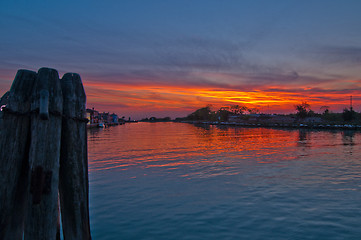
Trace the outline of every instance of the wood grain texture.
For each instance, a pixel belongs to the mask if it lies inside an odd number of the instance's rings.
[[[62,127],[61,149],[60,162],[60,179],[59,190],[61,206],[62,222],[64,239],[91,239],[89,220],[89,208],[88,197],[89,193],[88,182],[88,170],[87,147],[86,122],[82,121],[85,117],[86,109],[86,97],[80,76],[73,73],[68,73],[63,76],[61,82],[63,97],[63,113],[64,117]]]
[[[29,129],[30,123],[30,115],[27,114],[30,110],[31,99],[33,86],[37,76],[36,72],[25,70],[19,70],[16,75],[6,100],[2,99],[7,105],[7,111],[1,112],[0,127],[0,219],[0,239],[22,239],[26,206],[29,172],[28,154],[30,143],[30,133]]]
[[[31,115],[31,142],[29,152],[29,157],[30,171],[32,176],[30,181],[31,189],[30,196],[28,202],[28,212],[25,227],[24,239],[27,240],[55,239],[57,232],[58,202],[59,166],[60,150],[61,128],[62,119],[59,115],[63,109],[63,104],[62,93],[58,73],[55,69],[41,68],[38,72],[36,81],[33,92],[33,100],[30,109],[36,112]],[[47,119],[42,118],[39,113],[40,103],[40,94],[46,90],[49,96],[48,100],[49,118]]]
[[[23,240],[60,239],[59,206],[61,211],[64,239],[91,239],[89,219],[89,194],[86,120],[86,97],[80,76],[74,73],[66,73],[60,82],[57,70],[46,68],[40,68],[38,73],[26,70],[19,70],[9,92],[0,98],[0,104],[5,106],[0,113],[0,240]]]

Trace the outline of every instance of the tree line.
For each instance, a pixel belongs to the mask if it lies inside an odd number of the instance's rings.
[[[265,114],[261,114],[257,108],[250,108],[245,106],[239,105],[233,105],[219,108],[218,110],[212,110],[212,105],[208,105],[198,109],[184,118],[178,118],[175,120],[179,121],[183,120],[190,121],[228,121],[229,116],[234,115],[238,115],[241,117],[247,118],[250,114],[254,114],[267,115]],[[292,116],[299,120],[303,120],[307,118],[314,117],[322,118],[321,119],[326,122],[353,122],[361,120],[361,114],[354,111],[352,107],[348,108],[344,108],[342,113],[335,113],[331,112],[329,106],[322,106],[320,109],[321,113],[317,113],[311,109],[311,105],[306,102],[302,102],[294,106],[296,113],[286,114],[288,116]]]
[[[294,106],[296,110],[296,116],[301,119],[303,119],[307,117],[320,117],[324,120],[329,121],[339,121],[350,122],[354,121],[359,120],[361,119],[361,113],[356,113],[353,109],[351,105],[350,108],[344,108],[342,113],[332,113],[329,109],[331,108],[328,106],[323,106],[319,109],[323,112],[319,114],[313,111],[310,106],[307,102],[303,102]]]
[[[260,111],[256,108],[250,108],[245,106],[239,105],[234,105],[223,107],[217,110],[212,110],[212,105],[208,105],[205,107],[201,108],[190,114],[186,117],[181,119],[183,120],[200,121],[227,121],[229,116],[232,115],[258,114],[259,112]]]

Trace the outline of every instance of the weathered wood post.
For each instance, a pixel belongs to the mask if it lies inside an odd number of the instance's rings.
[[[29,169],[28,156],[30,141],[30,108],[32,91],[36,76],[36,72],[25,70],[19,70],[16,75],[7,100],[2,99],[2,104],[6,103],[6,106],[0,114],[0,193],[0,239],[22,239],[26,206],[28,182],[28,173]]]
[[[33,92],[33,100],[31,106],[31,111],[36,112],[31,115],[31,141],[29,153],[29,159],[31,176],[30,183],[30,194],[28,204],[28,212],[25,227],[24,239],[36,240],[43,239],[55,239],[57,231],[58,201],[59,167],[61,128],[63,104],[62,93],[58,73],[55,69],[41,68],[38,73]]]
[[[0,99],[0,142],[0,240],[14,240],[53,239],[60,239],[59,230],[59,204],[61,209],[64,239],[91,239],[89,220],[89,201],[86,124],[85,109],[86,96],[79,74],[67,73],[60,82],[57,70],[46,68],[41,68],[38,73],[19,69],[10,91]],[[58,200],[60,196],[60,205]]]
[[[80,76],[73,73],[66,73],[61,80],[61,84],[63,95],[63,116],[61,144],[59,187],[59,191],[61,206],[62,222],[64,239],[76,240],[80,239],[84,240],[91,239],[89,222],[88,183],[88,170],[86,120],[85,116],[86,110],[86,97]]]

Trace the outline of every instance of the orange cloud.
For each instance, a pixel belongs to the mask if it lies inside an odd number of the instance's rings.
[[[159,114],[163,116],[169,116],[173,117],[184,116],[199,108],[211,103],[215,108],[237,104],[257,108],[262,112],[285,113],[289,113],[294,111],[294,105],[306,100],[315,112],[319,111],[320,107],[325,105],[330,106],[332,111],[339,111],[343,108],[349,106],[349,96],[354,95],[354,106],[359,106],[359,90],[342,90],[338,91],[330,89],[308,88],[290,88],[278,86],[271,86],[245,91],[201,86],[197,87],[193,86],[159,84],[137,85],[118,83],[100,82],[90,81],[84,83],[88,98],[88,106],[99,106],[99,110],[110,111],[119,111],[120,114],[142,117],[150,117],[150,114]]]
[[[183,81],[177,78],[170,81],[166,78],[158,81],[137,79],[119,80],[112,78],[108,81],[98,80],[91,76],[82,77],[87,95],[88,107],[93,107],[100,111],[114,112],[124,116],[130,116],[137,119],[145,117],[157,116],[183,117],[201,107],[211,104],[216,108],[232,105],[245,105],[249,107],[256,108],[265,113],[289,113],[294,111],[294,105],[307,100],[314,112],[319,112],[322,106],[329,105],[331,111],[338,112],[349,105],[349,97],[353,95],[353,106],[356,111],[361,111],[361,80],[355,79],[349,79],[319,80],[312,84],[312,78],[307,78],[306,82],[279,82],[246,82],[242,83],[242,77],[230,74],[218,73],[206,73],[193,73],[192,77],[199,77],[199,82],[191,81]],[[1,88],[2,94],[10,88],[10,80],[7,86]],[[10,75],[1,78],[12,79]],[[241,85],[235,84],[238,79]]]

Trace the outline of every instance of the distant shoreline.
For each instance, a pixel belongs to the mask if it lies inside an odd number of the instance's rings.
[[[255,128],[274,128],[297,129],[305,129],[328,130],[361,130],[361,125],[355,124],[315,124],[295,123],[291,124],[283,123],[273,123],[269,124],[261,123],[242,123],[222,122],[200,121],[179,121],[182,123],[198,124],[211,125],[234,126],[242,127]]]
[[[357,124],[338,124],[322,123],[324,124],[318,123],[280,123],[246,123],[230,122],[196,121],[183,121],[169,120],[167,121],[140,121],[138,122],[159,123],[169,122],[180,123],[184,123],[198,125],[206,125],[229,126],[237,127],[256,128],[266,128],[289,129],[304,129],[325,130],[348,130],[361,131],[361,125]],[[90,127],[88,124],[87,128],[99,128],[98,124],[92,124]],[[106,126],[110,126],[121,125],[123,124],[110,124]],[[136,123],[139,121],[133,121]]]

